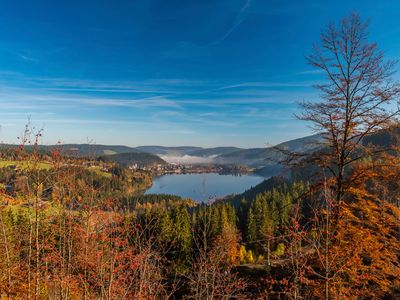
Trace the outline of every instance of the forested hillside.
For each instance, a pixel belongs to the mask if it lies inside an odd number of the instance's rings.
[[[274,298],[301,292],[322,298],[324,288],[323,269],[327,255],[333,259],[330,291],[352,294],[355,286],[361,295],[374,295],[378,297],[395,293],[400,266],[398,262],[399,248],[398,229],[399,209],[383,190],[391,191],[392,175],[399,176],[398,168],[382,176],[371,175],[357,183],[358,189],[349,191],[346,196],[350,201],[342,204],[339,221],[334,231],[326,232],[326,210],[317,209],[326,195],[310,182],[292,182],[282,178],[273,178],[233,199],[204,206],[172,195],[149,195],[143,196],[126,192],[133,188],[128,172],[105,177],[78,167],[65,166],[64,157],[54,154],[46,160],[52,167],[43,171],[35,160],[44,158],[25,151],[17,153],[21,159],[32,161],[25,169],[1,168],[1,213],[0,226],[2,231],[1,274],[0,288],[4,295],[37,294],[41,297],[94,298],[111,296],[118,299],[126,295],[134,298],[138,295],[179,298],[190,295],[202,300],[204,293],[213,293],[215,298],[232,297],[247,299],[268,296]],[[329,237],[329,255],[321,243]],[[294,285],[293,273],[298,276]]]
[[[127,167],[135,165],[142,167],[158,165],[158,164],[163,165],[167,163],[164,160],[157,156],[149,153],[133,152],[128,153],[114,154],[102,156],[98,158],[100,161],[109,162],[113,162],[118,164],[124,167]]]

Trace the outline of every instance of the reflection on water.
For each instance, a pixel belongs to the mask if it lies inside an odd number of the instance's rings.
[[[174,194],[182,197],[183,198],[190,198],[200,202],[232,194],[239,194],[263,181],[263,177],[252,175],[222,175],[214,173],[204,173],[202,174],[170,174],[155,178],[154,178],[152,187],[146,191],[146,194]]]

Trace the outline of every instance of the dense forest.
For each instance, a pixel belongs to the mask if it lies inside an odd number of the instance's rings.
[[[129,170],[110,162],[67,156],[56,148],[44,153],[37,142],[41,134],[27,127],[19,148],[6,148],[1,151],[0,181],[0,296],[5,299],[277,299],[400,299],[400,200],[399,111],[395,103],[400,95],[400,87],[391,81],[393,63],[385,61],[376,44],[368,42],[367,25],[355,14],[343,19],[339,25],[331,25],[321,36],[321,43],[308,58],[311,65],[324,72],[327,84],[318,86],[323,99],[317,103],[303,103],[300,118],[311,122],[326,141],[322,147],[306,154],[280,149],[280,162],[289,173],[286,177],[272,177],[246,192],[210,203],[199,203],[172,195],[143,195],[142,191],[152,183],[150,173]]]

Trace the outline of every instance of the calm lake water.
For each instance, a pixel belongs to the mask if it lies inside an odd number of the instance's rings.
[[[206,173],[202,174],[170,174],[154,178],[152,187],[147,190],[145,194],[172,194],[180,196],[183,198],[190,198],[200,202],[232,194],[239,194],[263,181],[265,178],[253,175],[221,175],[214,173]]]

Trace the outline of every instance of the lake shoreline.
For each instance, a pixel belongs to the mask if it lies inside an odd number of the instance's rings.
[[[159,176],[171,174],[194,174],[217,173],[222,175],[239,174],[249,174],[254,172],[254,169],[246,166],[234,165],[210,164],[195,164],[191,165],[175,164],[168,164],[164,166],[157,166],[157,168],[153,168],[152,171],[153,175]]]
[[[211,200],[220,199],[230,195],[243,193],[246,190],[262,182],[267,178],[252,173],[248,174],[222,174],[209,172],[209,173],[164,174],[164,175],[153,177],[153,183],[151,187],[145,191],[144,195],[155,194],[171,194],[179,196],[185,199],[192,199],[198,202],[207,202]]]

